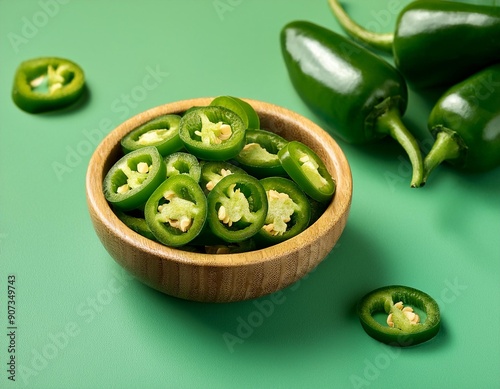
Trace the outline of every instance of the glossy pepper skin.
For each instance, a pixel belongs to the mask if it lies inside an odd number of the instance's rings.
[[[486,171],[500,166],[500,62],[483,70],[450,88],[443,94],[431,111],[428,122],[429,129],[436,139],[434,144],[424,161],[425,179],[441,162],[445,161],[461,169],[473,171]]]
[[[66,107],[74,103],[81,98],[85,90],[85,77],[82,68],[74,62],[67,59],[55,57],[42,57],[25,61],[20,64],[15,75],[12,91],[12,98],[16,105],[23,110],[30,113],[39,113],[61,109]]]
[[[419,147],[414,137],[404,126],[400,119],[407,107],[407,85],[400,73],[385,61],[354,42],[330,30],[306,21],[296,21],[288,24],[281,30],[281,45],[283,57],[292,83],[299,95],[308,106],[330,126],[333,134],[350,143],[357,144],[372,142],[390,135],[403,146],[409,157],[413,167],[412,187],[420,187],[423,172],[422,157]]]
[[[378,34],[366,30],[352,21],[336,0],[330,0],[330,5],[340,24],[350,36],[361,41],[371,47],[384,50],[393,54],[396,67],[400,70],[409,83],[424,88],[453,85],[483,68],[500,61],[500,7],[471,4],[455,1],[418,0],[412,2],[402,9],[398,16],[394,33]]]

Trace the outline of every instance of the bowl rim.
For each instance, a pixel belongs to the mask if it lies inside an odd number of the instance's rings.
[[[337,142],[323,129],[309,119],[281,106],[257,100],[241,98],[255,108],[260,116],[260,111],[269,110],[286,121],[298,122],[308,129],[308,136],[313,138],[327,150],[334,164],[334,172],[329,172],[336,180],[337,187],[334,197],[324,212],[314,223],[301,233],[283,242],[264,248],[241,253],[219,254],[209,254],[192,252],[170,247],[146,238],[127,227],[113,211],[104,196],[102,182],[107,171],[103,165],[99,166],[99,161],[104,160],[114,148],[119,147],[121,138],[135,127],[160,115],[171,113],[181,113],[194,106],[207,106],[214,97],[199,97],[167,103],[154,107],[130,117],[110,131],[101,141],[93,153],[89,161],[85,179],[87,203],[90,213],[110,232],[138,250],[166,261],[173,261],[181,264],[205,267],[233,267],[245,265],[253,265],[278,259],[287,254],[311,245],[327,233],[329,229],[347,216],[350,210],[353,186],[351,169],[346,157]],[[340,167],[344,170],[341,176],[337,174]]]

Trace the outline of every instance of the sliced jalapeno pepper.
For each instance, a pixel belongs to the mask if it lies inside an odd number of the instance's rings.
[[[240,117],[232,111],[223,107],[215,106],[195,108],[184,114],[180,122],[179,133],[181,139],[186,149],[191,153],[200,159],[222,161],[230,159],[236,156],[244,146],[246,129]]]
[[[228,162],[222,161],[202,161],[201,166],[201,173],[200,184],[203,189],[207,192],[211,191],[220,180],[224,177],[228,175],[236,173],[243,174],[247,174],[246,171]]]
[[[141,125],[122,138],[121,145],[124,153],[128,153],[134,150],[148,146],[155,146],[163,157],[164,156],[179,151],[183,148],[183,144],[179,136],[179,123],[181,118],[179,115],[170,114],[157,117]]]
[[[144,215],[134,215],[123,212],[119,210],[115,212],[119,219],[128,227],[139,234],[147,238],[152,240],[156,240],[145,220]]]
[[[361,324],[368,335],[381,342],[391,345],[404,347],[419,344],[432,338],[438,333],[440,326],[440,314],[439,307],[435,300],[427,294],[414,288],[396,285],[379,288],[367,294],[360,300],[357,310]],[[387,325],[381,324],[374,318],[374,314],[384,312],[388,314]],[[426,317],[424,322],[420,324],[420,317],[412,308],[417,308],[425,313]]]
[[[206,220],[207,210],[207,202],[206,197],[196,181],[191,176],[181,174],[172,176],[163,182],[153,193],[148,200],[145,206],[145,219],[151,231],[158,241],[168,246],[177,247],[185,245],[190,242],[200,233],[204,226]]]
[[[188,153],[182,152],[177,152],[167,156],[164,158],[166,165],[166,174],[167,178],[175,175],[182,174],[186,174],[192,177],[196,182],[200,182],[201,173],[201,169],[200,164],[197,158],[193,155]]]
[[[335,181],[329,173],[325,165],[315,152],[301,142],[295,141],[291,141],[286,144],[278,153],[279,158],[284,169],[289,175],[299,186],[305,193],[315,200],[322,202],[330,201],[336,189],[336,185]]]
[[[252,239],[248,239],[241,242],[227,243],[226,244],[212,245],[205,246],[205,252],[208,254],[228,254],[241,253],[251,251],[257,248],[254,241]]]
[[[260,238],[264,245],[270,245],[282,242],[298,234],[303,231],[308,227],[311,216],[311,207],[308,199],[296,183],[287,178],[281,177],[270,177],[259,180],[267,193],[268,207],[268,211],[264,225],[259,231],[257,237]]]
[[[221,179],[207,196],[208,204],[208,215],[207,217],[209,225],[215,235],[228,242],[240,242],[253,236],[263,227],[268,209],[268,204],[265,191],[259,180],[254,177],[247,174],[231,174]]]
[[[285,176],[286,174],[281,163],[277,153],[289,142],[277,134],[264,130],[258,129],[256,130],[247,130],[246,135],[246,143],[242,150],[234,159],[249,173],[259,178],[274,176]]]
[[[237,114],[242,120],[245,126],[245,129],[256,129],[260,128],[260,120],[258,115],[251,105],[243,100],[236,97],[228,96],[219,96],[213,100],[210,104],[212,106],[221,106],[229,109]]]
[[[103,187],[104,194],[107,201],[117,208],[125,211],[139,208],[145,204],[149,197],[158,186],[165,180],[166,174],[166,169],[164,160],[155,147],[151,146],[136,150],[124,156],[115,163],[104,178]]]
[[[21,63],[16,72],[12,92],[12,96],[13,100],[18,107],[23,110],[30,113],[38,113],[60,109],[68,106],[75,102],[83,95],[85,88],[84,72],[77,64],[67,59],[52,57],[45,57],[28,60]]]

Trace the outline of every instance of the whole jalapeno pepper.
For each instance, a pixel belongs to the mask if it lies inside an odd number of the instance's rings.
[[[237,114],[242,120],[246,129],[256,129],[260,128],[260,119],[258,115],[254,109],[250,104],[243,100],[236,97],[228,96],[219,96],[212,100],[210,104],[212,106],[221,106],[231,110]]]
[[[368,335],[379,341],[390,345],[403,347],[415,345],[430,340],[440,331],[440,312],[439,307],[435,300],[427,294],[414,288],[397,285],[379,288],[365,295],[358,303],[357,312],[361,325]],[[388,314],[385,325],[375,319],[374,315],[383,312]],[[419,315],[414,308],[421,310],[426,315],[425,319],[421,324]]]
[[[104,195],[108,202],[118,209],[125,211],[142,207],[156,188],[165,180],[166,174],[165,162],[155,146],[151,146],[136,150],[122,157],[113,165],[104,178],[103,187]]]
[[[414,137],[406,128],[401,120],[401,115],[405,112],[407,105],[407,85],[400,73],[385,61],[359,45],[330,30],[306,21],[295,21],[285,26],[281,33],[281,45],[283,55],[291,81],[299,95],[310,108],[331,126],[332,133],[355,145],[374,141],[390,135],[402,145],[409,157],[413,168],[411,187],[419,187],[422,183],[423,167],[422,156],[418,145]]]
[[[284,146],[278,153],[280,161],[284,169],[288,174],[308,196],[317,201],[322,202],[326,202],[331,200],[336,190],[336,182],[330,174],[322,161],[316,153],[304,144],[298,141],[291,141]]]
[[[398,16],[394,33],[379,34],[366,30],[352,20],[336,0],[329,0],[332,10],[343,29],[352,37],[374,48],[383,50],[393,54],[395,65],[409,82],[421,88],[453,85],[483,68],[500,61],[500,7],[472,4],[454,1],[421,0],[412,2],[402,9]]]
[[[84,94],[85,88],[85,80],[84,73],[81,67],[74,62],[67,59],[54,57],[43,57],[25,61],[20,64],[15,75],[12,91],[12,98],[16,105],[23,110],[30,113],[37,113],[61,109],[75,103]]]
[[[207,202],[206,197],[196,181],[190,176],[181,174],[170,177],[157,187],[146,203],[144,212],[146,221],[152,233],[158,241],[168,246],[177,247],[184,246],[193,240],[202,230],[206,222],[207,210]]]
[[[228,175],[236,173],[241,174],[247,174],[247,172],[241,168],[230,163],[225,161],[203,161],[200,163],[201,169],[200,185],[207,193],[211,191],[220,180],[224,177]]]
[[[201,167],[199,162],[197,158],[193,155],[188,153],[182,152],[177,152],[169,155],[164,158],[166,166],[166,177],[168,178],[174,175],[181,174],[186,174],[190,176],[197,182],[199,182],[201,175]]]
[[[307,197],[295,182],[287,178],[281,177],[269,177],[259,180],[266,191],[268,203],[268,212],[266,217],[264,226],[259,230],[256,237],[263,246],[271,245],[282,242],[297,235],[308,227],[311,216],[311,206]]]
[[[155,146],[163,157],[173,153],[179,151],[183,148],[183,144],[179,136],[179,123],[181,118],[179,115],[170,114],[157,117],[141,125],[123,137],[121,141],[122,150],[125,154],[137,149],[148,146]]]
[[[450,88],[441,96],[431,111],[428,122],[429,129],[436,139],[434,144],[424,160],[425,181],[429,175],[441,162],[446,161],[458,168],[473,171],[486,171],[500,166],[500,63],[483,70]]]
[[[278,153],[289,141],[272,132],[260,129],[246,130],[246,143],[242,150],[234,159],[241,167],[249,173],[259,178],[271,176],[284,176],[286,174],[279,160]]]
[[[222,161],[230,159],[236,156],[244,146],[246,129],[240,117],[236,113],[226,108],[217,106],[195,107],[185,113],[180,122],[179,127],[179,135],[186,149],[195,156],[200,159]]]
[[[207,219],[212,232],[220,238],[227,242],[240,242],[250,238],[256,234],[264,225],[268,210],[268,205],[266,193],[262,185],[257,178],[246,174],[231,174],[221,179],[210,192],[207,197],[208,205],[208,210]]]

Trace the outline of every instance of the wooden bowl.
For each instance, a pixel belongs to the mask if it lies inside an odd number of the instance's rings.
[[[268,248],[240,254],[205,254],[189,252],[167,247],[141,236],[124,225],[113,212],[104,197],[102,183],[105,175],[121,154],[120,141],[123,136],[139,125],[160,115],[171,113],[181,114],[190,107],[208,105],[212,98],[199,98],[171,103],[153,108],[130,118],[115,129],[99,144],[90,160],[86,177],[86,190],[89,213],[96,232],[104,247],[116,261],[138,279],[149,286],[169,295],[189,300],[208,302],[230,302],[256,298],[279,290],[295,282],[314,268],[325,258],[335,245],[345,227],[350,208],[352,195],[352,179],[349,164],[339,146],[326,132],[309,120],[289,110],[264,102],[247,100],[260,116],[262,129],[270,130],[289,140],[301,141],[317,152],[338,184],[335,196],[322,216],[304,232],[284,242]]]

